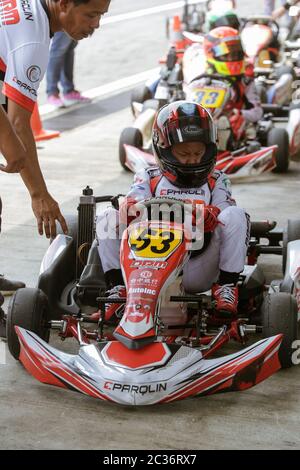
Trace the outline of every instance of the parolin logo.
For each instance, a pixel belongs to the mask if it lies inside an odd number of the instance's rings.
[[[167,390],[167,383],[162,383],[146,385],[136,385],[116,383],[108,381],[104,383],[104,389],[114,391],[119,391],[123,393],[125,392],[130,393],[134,393],[143,395],[152,393],[156,393]]]

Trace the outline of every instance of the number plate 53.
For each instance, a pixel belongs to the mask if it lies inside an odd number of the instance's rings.
[[[160,227],[156,228],[150,227],[137,227],[130,232],[129,239],[129,245],[135,258],[150,259],[155,259],[166,260],[177,248],[182,242],[183,231],[172,228],[166,228]]]

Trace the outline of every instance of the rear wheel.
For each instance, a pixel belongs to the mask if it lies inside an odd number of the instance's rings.
[[[15,326],[19,326],[35,333],[46,342],[49,342],[50,330],[47,326],[47,323],[49,315],[48,302],[47,296],[39,289],[35,288],[23,288],[18,290],[17,290],[11,299],[8,309],[7,318],[7,339],[9,351],[16,360],[19,360],[20,350],[20,344],[15,330]]]
[[[265,338],[279,334],[283,334],[283,339],[279,351],[279,358],[282,368],[287,368],[293,366],[292,355],[294,351],[293,347],[293,343],[298,337],[297,306],[296,299],[291,294],[279,292],[281,293],[277,293],[269,294],[266,296],[262,306],[263,334]]]
[[[283,252],[282,257],[283,255],[282,265],[283,273],[285,273],[287,260],[287,247],[289,242],[297,240],[300,240],[300,220],[298,219],[293,220],[289,219],[288,222],[286,230],[283,233]]]
[[[120,137],[119,142],[119,159],[122,166],[126,171],[130,171],[128,167],[127,167],[125,163],[126,161],[126,153],[125,149],[124,144],[130,145],[137,148],[142,149],[143,145],[143,137],[141,132],[138,128],[128,127],[123,130]]]
[[[289,138],[288,134],[286,130],[282,128],[272,128],[269,132],[267,136],[267,146],[277,145],[278,147],[276,154],[276,167],[274,170],[274,172],[282,173],[287,172],[289,165]]]

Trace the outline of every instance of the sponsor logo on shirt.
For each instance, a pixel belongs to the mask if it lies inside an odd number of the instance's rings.
[[[33,83],[34,83],[38,82],[41,76],[41,68],[36,65],[31,65],[27,70],[26,74],[28,79]]]
[[[31,94],[35,96],[37,96],[37,94],[36,90],[29,85],[24,82],[21,81],[14,76],[13,79],[14,82],[22,89],[23,89]]]
[[[19,13],[17,7],[17,0],[1,0],[0,5],[0,26],[3,25],[10,25],[19,23],[20,19]]]
[[[172,195],[183,195],[181,194],[188,195],[196,195],[203,196],[205,193],[205,191],[201,189],[180,189],[176,190],[170,189],[161,189],[160,194],[161,196]]]
[[[31,9],[30,1],[28,0],[21,0],[21,7],[23,11],[25,18],[25,20],[30,21],[34,21],[33,15]]]

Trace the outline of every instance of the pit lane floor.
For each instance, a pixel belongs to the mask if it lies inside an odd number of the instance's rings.
[[[231,393],[198,399],[191,399],[168,405],[145,408],[128,408],[109,404],[72,392],[41,384],[28,374],[21,365],[12,359],[7,351],[5,364],[0,364],[0,449],[227,449],[300,449],[300,367],[281,371],[258,386],[242,393]],[[133,177],[119,167],[117,152],[119,134],[131,121],[128,105],[129,93],[125,91],[112,99],[105,98],[61,116],[45,121],[46,127],[64,131],[60,138],[39,145],[40,162],[50,191],[59,202],[64,213],[75,213],[82,188],[89,184],[97,194],[126,192]],[[156,42],[152,40],[153,30],[140,18],[137,23],[127,22],[117,27],[107,26],[107,33],[103,33],[106,43],[97,42],[97,35],[91,39],[94,43],[83,42],[78,46],[79,88],[83,90],[108,82],[112,75],[116,79],[154,67],[166,46],[162,33]],[[30,201],[19,176],[0,174],[0,183],[4,206],[3,217],[3,230],[0,241],[0,267],[7,275],[24,280],[28,286],[34,286],[38,275],[40,262],[48,244],[48,240],[38,236],[30,207]],[[288,175],[271,175],[258,182],[233,185],[233,191],[239,205],[247,209],[253,219],[275,219],[281,227],[289,217],[299,219],[300,181],[300,163],[293,163]],[[269,279],[280,278],[281,259],[274,256],[260,258]],[[131,7],[141,8],[166,3],[171,0],[131,0]],[[114,14],[123,13],[125,4],[123,0],[113,0]],[[72,352],[73,348],[71,341],[62,342],[56,340],[55,344]],[[157,16],[156,31],[163,31],[164,20]],[[244,12],[249,13],[248,1],[240,0],[239,4]],[[255,1],[251,3],[252,10],[261,10],[261,2]],[[88,74],[87,63],[96,64]],[[134,30],[135,42],[130,31]]]

